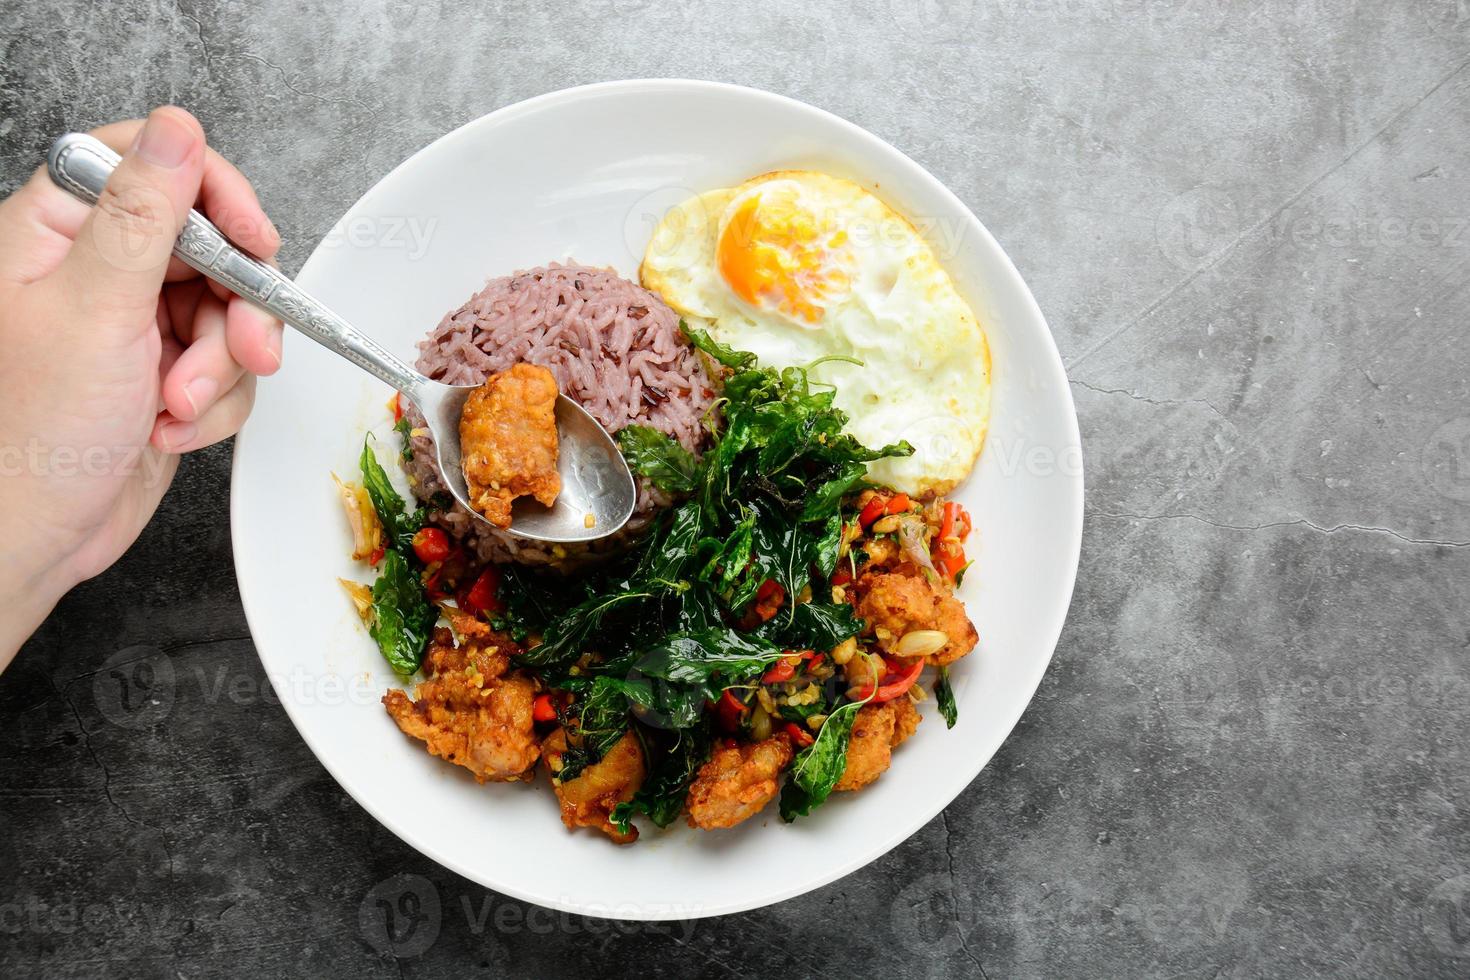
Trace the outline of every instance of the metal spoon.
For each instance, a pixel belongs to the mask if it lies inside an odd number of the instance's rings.
[[[476,518],[490,525],[468,502],[468,490],[461,463],[459,424],[465,400],[477,386],[448,386],[418,374],[293,283],[287,276],[238,249],[203,215],[191,209],[172,251],[177,257],[212,280],[267,311],[406,395],[424,414],[435,445],[440,473],[452,497]],[[515,504],[508,533],[521,538],[549,543],[585,542],[613,534],[625,525],[636,502],[636,488],[629,468],[610,435],[578,404],[561,394],[555,408],[559,437],[559,472],[563,488],[551,509],[523,497]],[[92,206],[121,158],[113,150],[89,135],[72,133],[58,138],[48,154],[48,170],[55,184]]]

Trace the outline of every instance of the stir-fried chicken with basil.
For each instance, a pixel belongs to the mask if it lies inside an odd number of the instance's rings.
[[[394,721],[428,750],[486,780],[534,779],[539,764],[555,789],[566,827],[598,830],[620,844],[637,839],[639,818],[664,828],[682,817],[698,829],[728,828],[761,814],[774,799],[786,822],[809,814],[835,791],[859,790],[878,779],[922,720],[917,705],[932,694],[947,725],[956,719],[948,670],[977,645],[977,632],[953,592],[964,574],[970,517],[953,501],[916,499],[866,483],[867,462],[912,451],[906,444],[867,448],[842,431],[847,418],[800,368],[777,373],[690,330],[691,340],[725,371],[707,450],[698,458],[655,429],[632,426],[618,434],[622,451],[635,471],[675,503],[627,553],[565,572],[536,571],[519,565],[478,566],[419,513],[407,514],[368,446],[363,455],[365,493],[347,483],[341,491],[356,537],[382,543],[369,559],[382,568],[373,588],[347,584],[375,639],[396,671],[424,675],[412,697],[395,689],[382,699]],[[433,625],[442,612],[450,628]]]

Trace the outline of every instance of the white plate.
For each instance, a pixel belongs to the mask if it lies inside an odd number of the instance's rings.
[[[957,496],[976,518],[972,569],[961,592],[981,636],[980,648],[954,669],[961,720],[949,731],[933,711],[881,780],[857,794],[838,794],[812,817],[783,826],[774,808],[730,832],[647,831],[636,845],[619,849],[595,833],[565,831],[548,784],[481,786],[400,733],[377,701],[397,681],[358,622],[336,579],[366,577],[348,560],[347,534],[328,473],[352,474],[365,429],[393,447],[384,407],[390,392],[369,376],[289,330],[284,370],[261,386],[258,406],[235,446],[231,527],[240,592],[259,655],[297,729],[333,777],[371,814],[421,853],[486,887],[555,909],[635,919],[688,918],[747,910],[806,892],[864,866],[915,832],[965,789],[1006,737],[1031,697],[1050,659],[1068,607],[1080,552],[1082,491],[1079,433],[1065,374],[1042,314],[1006,254],[962,202],[913,161],[864,130],[813,107],[768,93],[705,82],[654,80],[600,84],[553,93],[494,112],[443,137],[402,164],[360,199],[307,262],[297,281],[399,355],[411,360],[415,342],[489,277],[567,257],[612,266],[631,278],[653,223],[665,208],[688,195],[782,167],[824,170],[869,185],[926,233],[988,331],[994,362],[993,425],[981,463]]]

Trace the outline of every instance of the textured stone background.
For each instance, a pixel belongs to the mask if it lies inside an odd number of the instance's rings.
[[[634,973],[646,976],[1467,976],[1470,964],[1470,356],[1464,319],[1470,238],[1470,10],[1462,0],[1244,0],[1238,3],[1052,0],[805,2],[781,10],[741,2],[424,3],[5,2],[0,2],[0,192],[20,184],[53,136],[176,101],[200,115],[216,144],[252,177],[286,238],[283,265],[294,271],[347,205],[413,150],[459,124],[520,98],[587,81],[653,75],[724,79],[788,93],[854,120],[910,153],[968,201],[1010,251],[1048,315],[1073,381],[1088,457],[1087,532],[1074,606],[1050,673],[1009,743],[946,815],[868,869],[801,899],[735,917],[661,929],[552,915],[487,892],[419,857],[365,815],[317,764],[267,691],[238,606],[227,531],[228,447],[190,458],[152,528],[117,568],[71,594],[0,682],[0,974],[63,976],[489,976]],[[380,898],[419,928],[382,936]]]

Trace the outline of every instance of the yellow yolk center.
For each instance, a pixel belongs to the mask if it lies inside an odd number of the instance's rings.
[[[849,277],[833,263],[832,251],[841,247],[847,239],[843,231],[828,232],[809,211],[784,200],[763,200],[762,195],[752,195],[738,205],[716,244],[719,272],[736,295],[757,308],[777,310],[813,325],[823,320],[825,299],[848,285]]]

